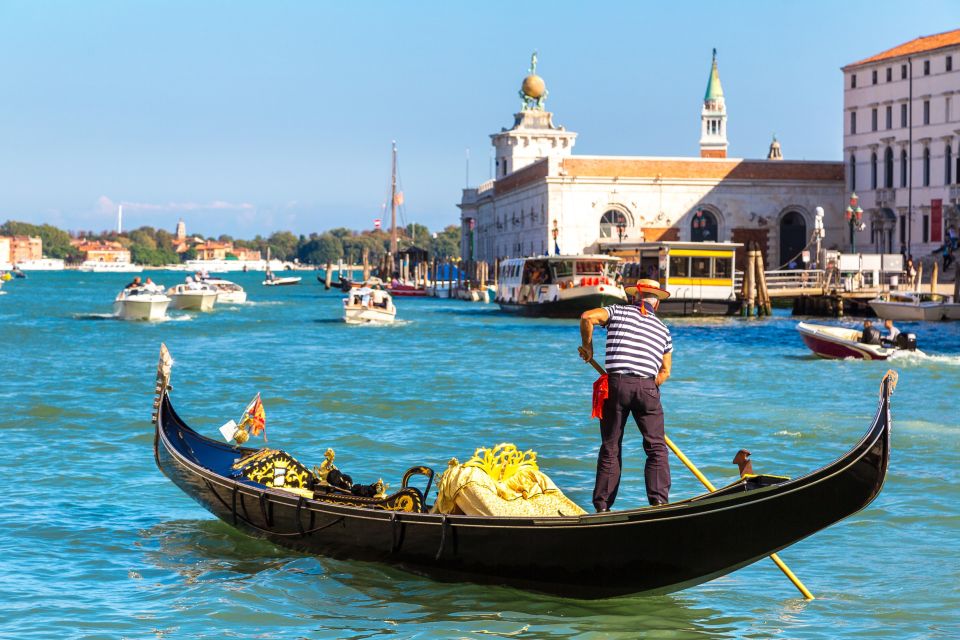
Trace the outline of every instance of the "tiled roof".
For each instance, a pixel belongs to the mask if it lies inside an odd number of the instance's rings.
[[[960,44],[960,29],[927,36],[922,36],[857,62],[847,65],[845,69],[892,58],[922,53]]]

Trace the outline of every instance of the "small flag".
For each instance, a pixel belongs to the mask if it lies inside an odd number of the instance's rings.
[[[394,197],[394,202],[396,206],[401,206],[404,202],[404,198],[402,190],[401,192],[397,192]]]
[[[374,221],[374,229],[376,230],[380,230],[381,228],[381,222],[382,222],[380,218],[375,218]]]
[[[262,431],[264,434],[264,441],[267,441],[265,430],[265,413],[259,392],[245,410],[239,426],[241,428],[249,426],[250,435],[259,435]]]

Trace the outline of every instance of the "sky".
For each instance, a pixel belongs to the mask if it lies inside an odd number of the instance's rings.
[[[728,111],[729,154],[734,157],[763,158],[775,133],[786,159],[841,160],[842,142],[842,66],[914,38],[960,27],[960,2],[953,0],[908,3],[880,1],[734,2],[390,2],[98,1],[0,0],[0,217],[94,232],[115,227],[117,204],[124,205],[124,227],[173,227],[182,217],[189,232],[247,238],[283,229],[302,235],[335,227],[370,229],[389,197],[391,140],[397,140],[404,203],[401,221],[422,223],[434,230],[458,223],[461,188],[490,178],[491,134],[511,125],[519,104],[517,92],[535,49],[554,121],[579,134],[574,153],[588,155],[697,156],[699,113],[715,47]]]

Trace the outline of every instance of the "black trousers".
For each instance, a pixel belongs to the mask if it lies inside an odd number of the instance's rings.
[[[631,412],[641,432],[646,459],[644,476],[648,501],[651,505],[668,503],[671,481],[667,448],[664,436],[664,415],[660,400],[660,391],[653,379],[609,374],[609,395],[604,404],[601,422],[601,445],[598,457],[596,482],[592,502],[597,509],[612,508],[618,492],[622,467],[622,441],[627,420]]]

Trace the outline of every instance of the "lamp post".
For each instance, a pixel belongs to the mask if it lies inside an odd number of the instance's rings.
[[[616,227],[618,235],[619,242],[622,243],[625,234],[626,226],[625,221],[621,219],[617,222]]]
[[[558,247],[557,239],[559,234],[558,223],[556,219],[553,222],[553,227],[551,232],[554,243],[554,251],[556,255],[560,255],[559,245]]]
[[[851,253],[856,253],[855,242],[855,231],[862,231],[865,227],[862,218],[863,210],[858,204],[858,197],[855,193],[851,193],[850,202],[845,211],[845,217],[850,228]]]

